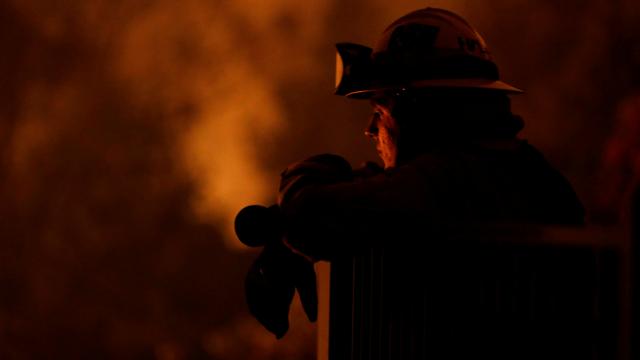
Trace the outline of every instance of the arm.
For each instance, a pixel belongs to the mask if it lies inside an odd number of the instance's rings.
[[[286,170],[283,174],[283,183],[299,181],[301,185],[290,186],[292,193],[285,192],[280,204],[284,215],[286,232],[286,242],[293,248],[315,259],[328,260],[343,254],[351,254],[368,247],[384,239],[392,238],[402,230],[402,224],[413,222],[418,214],[430,214],[429,218],[434,219],[437,215],[434,202],[424,200],[428,197],[428,187],[424,169],[431,165],[430,159],[423,159],[417,163],[392,169],[373,176],[359,177],[344,177],[331,182],[314,180],[314,174],[298,173],[299,178],[291,179]]]

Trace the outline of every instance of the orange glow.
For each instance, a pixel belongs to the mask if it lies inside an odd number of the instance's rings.
[[[0,1],[0,296],[0,358],[87,358],[96,352],[112,358],[197,358],[286,360],[303,358],[315,352],[314,327],[306,322],[297,304],[292,313],[292,331],[278,343],[247,314],[243,296],[243,278],[255,252],[241,250],[231,230],[233,216],[245,205],[257,203],[268,204],[276,199],[280,171],[293,161],[321,152],[340,153],[356,165],[376,156],[363,134],[369,112],[368,103],[351,102],[333,95],[334,43],[348,41],[372,45],[385,26],[404,13],[426,5],[425,1],[390,1],[202,0],[74,0],[59,2],[43,0]],[[469,19],[486,39],[505,79],[528,92],[514,100],[514,109],[526,122],[525,136],[573,181],[583,198],[598,191],[592,179],[617,104],[640,86],[630,74],[638,69],[639,19],[636,0],[620,0],[617,8],[602,0],[577,2],[493,0],[489,2],[444,0],[427,2],[432,6],[447,7]]]

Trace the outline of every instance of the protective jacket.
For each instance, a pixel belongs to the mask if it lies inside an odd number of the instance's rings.
[[[585,211],[568,181],[548,163],[540,153],[525,141],[512,139],[496,142],[477,142],[434,149],[404,164],[372,176],[350,176],[344,162],[331,155],[316,156],[293,166],[283,174],[282,208],[286,223],[286,240],[290,247],[312,258],[332,261],[331,288],[330,352],[335,359],[361,358],[374,353],[381,359],[459,359],[480,358],[503,359],[547,359],[590,358],[590,343],[598,321],[593,322],[593,283],[589,280],[593,270],[593,254],[560,248],[549,251],[535,246],[487,245],[475,229],[483,229],[488,224],[509,224],[519,230],[532,224],[581,225]],[[462,233],[463,239],[452,236],[456,232]]]
[[[332,155],[317,156],[296,164],[283,173],[281,205],[286,221],[286,240],[291,247],[315,259],[331,260],[337,256],[356,252],[382,242],[407,242],[406,246],[418,247],[403,235],[433,230],[447,226],[461,226],[472,223],[518,223],[578,225],[583,223],[584,209],[568,181],[546,161],[540,152],[523,140],[506,140],[498,142],[472,143],[439,148],[424,154],[405,164],[368,177],[353,176],[349,170]]]

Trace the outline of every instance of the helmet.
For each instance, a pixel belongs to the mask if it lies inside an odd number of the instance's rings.
[[[368,98],[378,91],[396,89],[444,87],[490,89],[511,93],[523,93],[521,90],[499,80],[498,68],[492,60],[484,40],[478,32],[461,17],[449,11],[435,8],[426,8],[409,13],[393,22],[383,33],[381,38],[373,49],[362,45],[347,43],[336,44],[337,51],[336,94],[356,98]]]

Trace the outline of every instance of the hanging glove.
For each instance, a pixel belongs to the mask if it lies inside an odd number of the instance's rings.
[[[303,308],[310,321],[314,322],[317,318],[317,300],[316,277],[312,262],[288,248],[282,240],[285,233],[284,220],[278,205],[274,205],[269,208],[255,205],[243,209],[236,218],[236,233],[242,242],[251,247],[264,246],[262,251],[249,270],[245,282],[246,299],[250,312],[266,329],[275,334],[278,339],[285,335],[289,327],[288,314],[295,290],[298,291]],[[289,166],[282,174],[278,204],[285,205],[301,190],[307,186],[317,184],[329,184],[354,179],[350,164],[340,156],[329,154],[317,155]]]
[[[256,205],[244,208],[238,215],[235,223],[236,233],[241,241],[251,247],[265,246],[250,268],[245,279],[245,296],[250,312],[266,329],[275,334],[278,339],[285,335],[289,327],[288,317],[291,301],[297,288],[303,308],[309,320],[314,323],[317,318],[317,301],[316,278],[313,264],[301,256],[294,253],[282,243],[280,239],[282,235],[282,226],[277,204],[268,208]]]
[[[278,339],[282,338],[288,330],[289,326],[288,318],[290,305],[294,295],[295,289],[284,265],[283,256],[272,247],[265,247],[249,269],[245,281],[245,294],[250,313],[269,331],[273,333]]]

